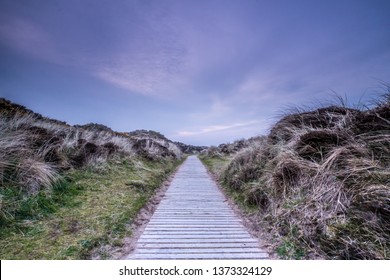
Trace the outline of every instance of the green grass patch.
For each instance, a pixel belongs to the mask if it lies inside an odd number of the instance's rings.
[[[281,259],[286,259],[290,260],[291,259],[298,260],[305,259],[306,255],[304,248],[297,245],[294,239],[292,238],[287,238],[283,239],[280,245],[276,248],[276,252]]]
[[[24,198],[22,194],[6,189],[1,190],[2,202],[13,203],[18,205],[8,216],[4,215],[0,229],[0,259],[87,259],[91,257],[92,252],[99,254],[101,258],[110,258],[108,247],[120,247],[124,237],[131,234],[128,226],[156,190],[178,164],[170,162],[148,162],[144,160],[134,160],[132,161],[120,161],[111,163],[98,170],[87,169],[68,172],[51,193],[40,193],[34,197]]]
[[[205,164],[209,171],[213,174],[219,179],[222,173],[229,164],[231,162],[232,158],[229,156],[215,156],[211,157],[203,156],[199,156],[199,159]]]

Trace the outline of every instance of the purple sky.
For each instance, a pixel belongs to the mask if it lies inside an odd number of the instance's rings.
[[[171,139],[191,144],[213,145],[266,133],[282,109],[287,105],[309,105],[317,100],[324,101],[331,99],[332,91],[347,97],[351,104],[372,99],[384,92],[382,82],[390,83],[390,0],[338,1],[213,0],[117,0],[113,1],[105,0],[0,0],[0,96],[24,105],[41,114],[73,124],[101,123],[119,131],[131,131],[137,129],[149,129],[159,131]]]

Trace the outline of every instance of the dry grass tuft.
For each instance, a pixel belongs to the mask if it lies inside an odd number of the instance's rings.
[[[16,176],[19,185],[29,194],[36,194],[42,189],[50,189],[53,184],[57,181],[59,175],[55,169],[51,165],[41,161],[32,158],[28,158],[21,161],[16,168],[17,173]]]

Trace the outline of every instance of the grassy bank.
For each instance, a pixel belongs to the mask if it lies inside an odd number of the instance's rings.
[[[129,225],[138,212],[145,204],[165,178],[174,170],[178,163],[170,161],[149,161],[138,159],[124,160],[108,163],[100,169],[86,169],[70,171],[64,174],[64,179],[54,189],[51,193],[40,193],[33,197],[24,198],[15,194],[6,194],[3,189],[1,195],[8,196],[6,201],[22,204],[7,223],[0,229],[0,259],[87,259],[92,257],[105,258],[111,258],[111,254],[116,248],[120,250],[123,238],[130,235]]]
[[[233,158],[227,155],[213,156],[208,156],[202,155],[198,157],[206,166],[211,173],[217,178],[219,178],[222,174],[222,173],[231,161],[232,159]]]
[[[338,106],[333,106],[306,111],[299,111],[286,115],[272,127],[269,135],[252,141],[233,153],[228,152],[236,145],[224,145],[204,154],[204,160],[214,173],[220,174],[220,181],[229,191],[237,196],[246,208],[256,209],[259,217],[258,226],[268,233],[267,242],[273,244],[273,250],[283,259],[390,259],[390,136],[390,98],[388,94],[371,109],[362,110]],[[228,155],[232,160],[227,164],[217,157]]]

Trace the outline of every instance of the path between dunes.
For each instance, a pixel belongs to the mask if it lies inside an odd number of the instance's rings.
[[[227,203],[226,199],[208,173],[205,167],[196,156],[190,156],[180,167],[164,196],[139,239],[137,240],[134,251],[125,258],[130,259],[263,259],[268,258],[267,253],[259,247],[259,243],[257,239],[251,236],[240,220]]]

